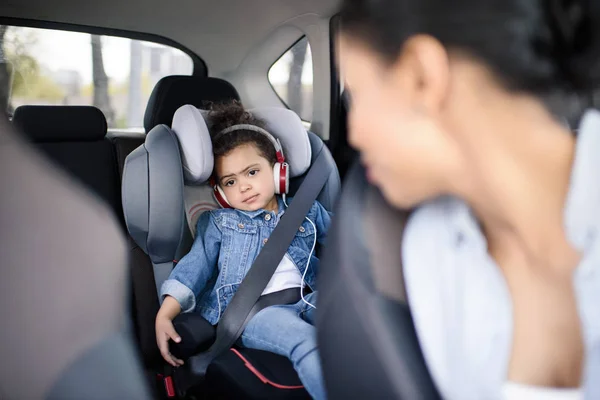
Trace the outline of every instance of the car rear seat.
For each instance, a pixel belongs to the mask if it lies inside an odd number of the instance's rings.
[[[184,76],[174,75],[162,78],[156,85],[149,99],[144,118],[144,127],[147,134],[155,126],[162,124],[171,127],[173,117],[177,109],[184,105],[189,104],[193,105],[198,108],[205,109],[209,108],[210,103],[217,103],[229,100],[241,100],[237,91],[229,82],[216,78],[206,78],[190,76]]]
[[[114,212],[123,227],[124,221],[121,203],[120,186],[120,179],[118,173],[115,152],[111,143],[106,137],[107,127],[106,119],[100,110],[91,106],[43,106],[25,105],[17,108],[14,113],[13,122],[34,144],[40,150],[105,201]]]

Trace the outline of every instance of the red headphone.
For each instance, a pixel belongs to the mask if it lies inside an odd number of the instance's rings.
[[[254,125],[248,124],[238,124],[225,129],[215,136],[213,141],[217,139],[221,136],[238,130],[249,130],[260,133],[267,137],[274,147],[276,151],[276,155],[277,161],[274,165],[273,170],[275,189],[275,194],[287,194],[289,190],[289,164],[285,162],[285,159],[282,146],[278,139],[274,138],[269,132],[264,129]],[[222,208],[232,208],[226,197],[225,193],[214,178],[212,178],[210,183],[213,187],[213,192],[215,199]]]

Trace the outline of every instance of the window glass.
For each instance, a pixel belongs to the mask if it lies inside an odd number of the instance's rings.
[[[268,77],[271,85],[286,106],[297,113],[304,121],[310,122],[312,118],[313,108],[312,98],[313,96],[313,67],[311,50],[307,38],[304,37],[297,42],[278,59],[269,70]]]
[[[143,127],[143,116],[148,99],[155,84],[162,77],[175,74],[191,75],[193,71],[193,62],[190,56],[178,49],[154,43],[119,37],[93,35],[85,33],[12,26],[0,26],[0,107],[6,107],[10,115],[17,106],[28,104],[45,105],[93,105],[102,110],[106,117],[109,127],[114,129],[139,128]]]

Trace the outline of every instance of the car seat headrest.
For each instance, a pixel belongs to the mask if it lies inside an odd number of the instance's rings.
[[[176,111],[173,120],[172,128],[178,138],[181,151],[185,183],[191,185],[198,185],[204,183],[212,173],[214,161],[211,138],[209,131],[210,121],[209,112],[199,110],[192,105],[185,105]],[[265,121],[267,131],[280,140],[285,154],[286,160],[290,164],[290,178],[297,177],[305,173],[310,168],[312,151],[309,138],[305,128],[297,114],[290,110],[276,107],[265,107],[247,110],[255,116]]]
[[[144,128],[147,133],[154,127],[159,124],[164,124],[170,127],[175,111],[183,105],[190,104],[200,108],[206,108],[208,103],[215,102],[215,103],[233,100],[240,100],[239,95],[234,87],[228,82],[222,79],[214,78],[191,76],[167,76],[158,81],[152,92],[148,102],[144,117]]]
[[[91,106],[58,106],[36,105],[25,105],[17,108],[14,113],[13,123],[29,137],[33,142],[90,141],[95,141],[103,139],[107,132],[107,123],[104,114],[98,108]]]

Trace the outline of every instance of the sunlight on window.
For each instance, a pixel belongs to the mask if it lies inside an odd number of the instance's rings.
[[[177,49],[153,43],[118,37],[92,35],[83,33],[12,26],[0,26],[0,105],[12,113],[16,107],[26,104],[57,105],[93,105],[101,109],[106,116],[109,127],[114,129],[139,128],[143,127],[143,116],[148,99],[155,84],[164,76],[177,74],[190,75],[193,71],[193,62],[189,55]]]

